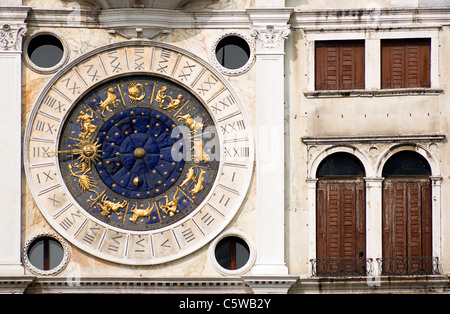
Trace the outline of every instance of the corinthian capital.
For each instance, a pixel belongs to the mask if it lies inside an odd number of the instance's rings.
[[[2,24],[0,31],[0,51],[17,51],[22,52],[22,40],[25,35],[27,31],[26,26],[21,26],[13,27],[9,24]]]
[[[269,25],[265,26],[255,26],[251,28],[251,35],[256,38],[257,48],[261,48],[267,51],[273,50],[277,50],[283,47],[284,42],[290,34],[290,26],[286,25],[280,26]]]

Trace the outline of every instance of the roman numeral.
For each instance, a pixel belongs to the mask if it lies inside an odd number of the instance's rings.
[[[49,95],[47,95],[44,100],[44,104],[51,108],[60,113],[62,112],[62,108],[66,105],[62,104],[61,103],[61,102],[55,98]]]
[[[110,59],[110,66],[112,67],[112,71],[113,73],[117,73],[122,71],[122,69],[120,66],[121,64],[118,56],[117,55],[117,50],[107,53]]]
[[[136,48],[135,51],[135,70],[143,70],[144,68],[144,55],[143,57],[144,52],[144,48]]]
[[[55,124],[50,124],[49,122],[45,122],[43,121],[37,120],[35,128],[36,130],[41,132],[53,134]]]
[[[229,107],[235,104],[235,100],[234,99],[231,95],[227,95],[229,96],[225,97],[221,100],[220,100],[215,104],[211,106],[215,114],[219,113],[220,111],[228,109],[228,107]]]
[[[249,147],[244,147],[232,148],[234,147],[229,148],[225,147],[224,150],[225,157],[249,157]]]
[[[158,62],[158,67],[157,71],[161,73],[166,73],[168,66],[169,60],[171,55],[171,51],[163,49],[161,53],[161,59],[163,59]]]
[[[195,238],[195,236],[191,229],[190,228],[185,230],[182,233],[183,236],[186,242],[188,242],[188,243],[194,240]]]
[[[73,225],[77,218],[81,217],[80,215],[73,213],[68,217],[64,218],[60,223],[60,225],[66,232]],[[73,219],[70,219],[71,218]]]
[[[89,228],[90,233],[86,232],[86,233],[83,238],[83,242],[84,241],[90,245],[92,245],[92,244],[95,239],[97,235],[100,230],[100,228],[98,227],[93,227]]]
[[[208,226],[214,222],[214,218],[208,213],[207,213],[200,219]]]
[[[80,88],[74,80],[72,85],[71,82],[71,78],[67,78],[67,79],[60,81],[62,82],[66,82],[65,86],[68,90],[72,91],[72,93],[74,96],[77,90],[80,89]],[[79,95],[79,92],[78,93]]]
[[[94,65],[87,65],[84,67],[88,67],[89,69],[87,70],[87,74],[92,78],[91,81],[91,82],[98,81],[99,79],[98,70],[93,71],[91,70],[93,69]],[[91,72],[92,71],[92,74]]]
[[[51,175],[51,170],[47,171],[49,172],[43,172],[40,174],[36,174],[37,178],[39,184],[43,182],[53,181],[54,180]]]
[[[50,147],[40,147],[36,146],[38,147],[33,147],[33,157],[41,157],[41,153],[44,158],[48,158],[50,157],[48,153],[48,152],[50,149]]]
[[[193,69],[197,66],[194,64],[190,65],[188,61],[186,61],[186,65],[183,68],[179,77],[181,81],[185,80],[186,81],[193,72],[194,71]]]
[[[208,77],[207,80],[202,83],[197,89],[199,93],[200,94],[204,96],[205,94],[211,90],[211,88],[219,81],[212,75]]]
[[[240,120],[232,123],[226,124],[225,126],[221,126],[222,131],[224,135],[239,131],[245,129],[245,125],[244,120]]]

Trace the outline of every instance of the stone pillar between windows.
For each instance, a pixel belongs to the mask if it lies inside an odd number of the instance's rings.
[[[377,263],[377,259],[382,257],[382,188],[383,178],[365,178],[366,190],[366,258],[372,258],[373,264],[372,276],[379,276],[379,268]]]
[[[22,163],[21,154],[22,148],[21,127],[22,116],[21,85],[22,39],[26,32],[25,20],[29,11],[29,7],[0,7],[0,68],[2,72],[0,79],[0,92],[2,99],[0,109],[0,116],[3,117],[0,127],[1,138],[0,143],[0,171],[1,175],[0,184],[0,275],[24,275],[24,270],[21,261],[21,208],[22,188],[21,184],[22,170]]]
[[[256,8],[247,10],[252,22],[251,33],[256,39],[256,106],[257,110],[256,131],[256,173],[257,195],[257,259],[251,273],[255,275],[288,275],[289,272],[285,262],[285,191],[284,164],[285,160],[284,137],[284,97],[285,93],[284,66],[284,43],[290,32],[288,22],[292,9],[282,8]]]

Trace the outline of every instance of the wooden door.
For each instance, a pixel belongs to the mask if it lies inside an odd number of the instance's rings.
[[[365,257],[366,251],[366,236],[365,232],[366,228],[365,219],[365,185],[363,180],[319,180],[318,184],[317,193],[317,259],[348,258],[356,258]]]
[[[384,269],[388,267],[392,270],[392,265],[387,264],[395,262],[396,267],[403,267],[405,272],[410,272],[413,264],[417,266],[417,261],[423,261],[427,266],[425,267],[431,267],[431,263],[421,258],[432,256],[432,224],[431,183],[429,179],[386,179],[383,188],[383,257],[385,266]],[[403,259],[404,264],[400,263]]]

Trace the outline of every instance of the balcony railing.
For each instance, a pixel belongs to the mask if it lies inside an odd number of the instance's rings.
[[[379,273],[382,275],[434,275],[439,274],[439,265],[437,257],[406,257],[404,258],[377,258],[376,262],[377,261],[379,269]]]
[[[372,268],[373,260],[370,258],[326,258],[322,259],[311,259],[312,271],[312,276],[338,277],[351,276],[370,276],[372,273],[373,266]]]
[[[375,275],[373,269],[373,258],[325,258],[323,259],[314,259],[310,260],[312,267],[312,276],[331,277],[367,276],[371,276]],[[434,275],[439,274],[439,263],[437,257],[409,257],[405,258],[377,258],[378,272],[379,275]]]

